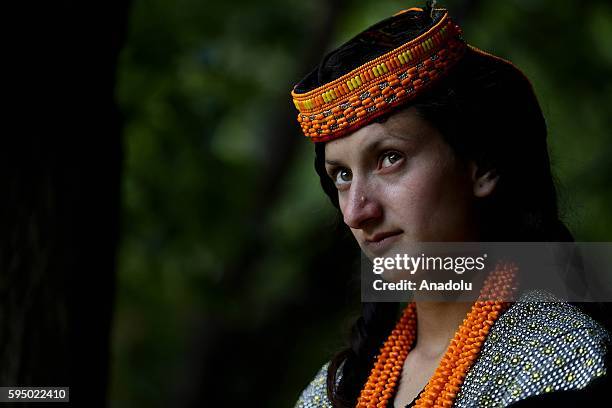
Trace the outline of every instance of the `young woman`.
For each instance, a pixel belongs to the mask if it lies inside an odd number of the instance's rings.
[[[324,190],[338,209],[364,253],[370,258],[384,255],[413,242],[502,241],[573,241],[573,237],[559,218],[546,141],[546,125],[529,80],[513,64],[465,44],[459,28],[444,9],[408,9],[376,24],[324,57],[321,63],[294,88],[292,94],[303,133],[315,143],[315,167]],[[363,303],[362,315],[354,325],[349,347],[332,358],[303,392],[296,407],[519,406],[597,402],[607,383],[609,334],[592,316],[570,303],[556,302],[545,293],[524,293],[519,302],[415,302],[401,311],[399,303]]]

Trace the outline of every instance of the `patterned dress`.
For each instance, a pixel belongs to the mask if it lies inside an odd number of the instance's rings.
[[[478,358],[468,373],[452,407],[491,407],[570,406],[595,404],[602,406],[599,398],[606,397],[611,389],[611,375],[606,375],[610,357],[607,353],[612,337],[600,324],[571,304],[562,302],[544,291],[532,291],[524,294],[494,323]],[[326,393],[327,362],[297,400],[296,408],[317,408],[332,407]]]

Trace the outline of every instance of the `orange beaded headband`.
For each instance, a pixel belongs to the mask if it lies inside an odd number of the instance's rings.
[[[461,36],[462,31],[450,18],[446,10],[437,9],[444,14],[428,31],[392,50],[358,67],[330,82],[304,93],[297,93],[295,86],[291,93],[295,106],[299,112],[298,119],[304,134],[314,142],[324,142],[346,135],[366,125],[376,118],[413,99],[446,74],[455,63],[460,60],[467,46]]]

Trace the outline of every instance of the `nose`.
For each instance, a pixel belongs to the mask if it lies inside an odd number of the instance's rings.
[[[352,188],[346,202],[341,207],[345,224],[354,229],[361,229],[367,224],[381,217],[382,213],[382,208],[376,197],[370,194],[364,188]],[[355,184],[351,187],[357,187]]]

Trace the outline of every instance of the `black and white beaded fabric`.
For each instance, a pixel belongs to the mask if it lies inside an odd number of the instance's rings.
[[[531,291],[524,294],[494,323],[478,358],[468,373],[452,407],[504,407],[529,397],[557,391],[582,389],[593,380],[606,374],[605,358],[607,347],[611,340],[610,335],[601,325],[572,305],[560,301],[544,291]],[[327,362],[302,393],[295,408],[332,408],[326,392]]]
[[[532,291],[525,294],[502,315],[492,327],[478,359],[468,373],[454,403],[453,407],[503,407],[528,397],[556,391],[582,389],[594,379],[606,374],[605,357],[610,335],[601,325],[572,305],[558,300],[548,293],[541,291]]]
[[[308,386],[304,390],[298,400],[295,408],[332,408],[332,405],[327,396],[326,385],[328,367],[329,363],[325,363]],[[341,371],[339,371],[337,380],[340,380],[341,376]]]

